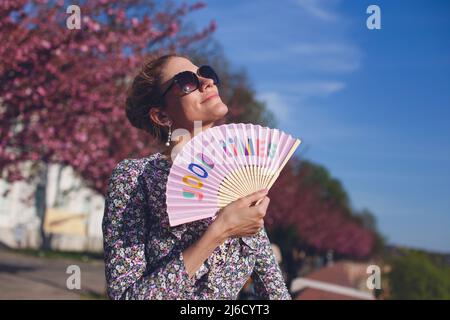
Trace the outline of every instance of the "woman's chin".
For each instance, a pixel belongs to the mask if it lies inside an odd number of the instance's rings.
[[[220,119],[225,116],[228,112],[228,108],[227,105],[222,102],[218,102],[220,103],[215,104],[212,110],[212,113]]]
[[[228,108],[226,104],[219,100],[218,102],[207,106],[206,109],[204,106],[202,111],[204,118],[203,116],[203,121],[216,121],[222,119],[228,112]]]

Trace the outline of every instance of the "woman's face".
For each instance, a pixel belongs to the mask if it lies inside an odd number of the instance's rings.
[[[202,126],[209,126],[226,115],[228,111],[228,107],[223,103],[219,95],[218,89],[212,79],[204,78],[199,75],[200,85],[198,89],[188,94],[184,94],[177,84],[173,85],[171,89],[165,94],[165,106],[163,110],[172,121],[172,129],[183,128],[189,131],[193,131],[193,121],[202,121]],[[195,65],[188,59],[181,57],[171,57],[168,61],[162,71],[161,92],[164,92],[170,85],[174,76],[183,71],[191,71],[196,73],[199,67]],[[218,95],[205,101],[205,99],[216,93]]]

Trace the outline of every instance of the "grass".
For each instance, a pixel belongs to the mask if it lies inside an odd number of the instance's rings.
[[[83,300],[109,300],[106,294],[100,294],[96,292],[88,291],[90,292],[84,292],[80,294],[80,299]]]
[[[9,251],[16,253],[28,255],[42,258],[55,259],[68,259],[80,261],[85,262],[89,262],[101,260],[103,261],[103,252],[87,252],[65,251],[47,251],[36,249],[9,249]]]

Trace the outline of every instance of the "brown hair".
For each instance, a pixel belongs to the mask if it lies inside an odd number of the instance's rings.
[[[157,107],[162,108],[165,104],[160,89],[162,69],[171,57],[185,57],[178,54],[169,54],[161,56],[152,58],[146,61],[142,66],[140,70],[133,80],[131,85],[128,90],[125,107],[126,115],[131,124],[135,127],[144,130],[162,142],[166,141],[168,136],[167,129],[153,122],[149,116],[149,111],[151,107]]]

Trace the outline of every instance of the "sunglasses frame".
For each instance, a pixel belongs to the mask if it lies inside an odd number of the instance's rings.
[[[183,90],[182,86],[179,83],[179,77],[183,74],[188,73],[194,76],[196,88],[188,92],[183,93],[188,94],[196,90],[200,87],[200,82],[199,75],[203,77],[201,74],[201,69],[207,67],[211,69],[211,71],[213,71],[216,76],[216,81],[213,78],[204,77],[210,79],[214,80],[214,84],[217,85],[219,84],[219,78],[217,74],[211,66],[207,65],[203,65],[198,68],[197,73],[195,73],[191,71],[183,71],[175,75],[172,79],[172,81],[168,88],[166,89],[162,95],[163,98],[167,93],[175,84],[179,85],[180,89]]]

